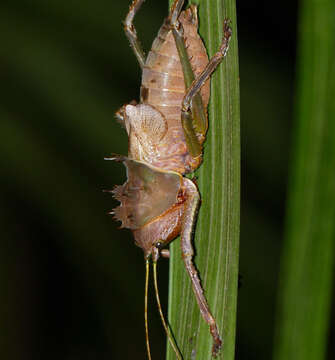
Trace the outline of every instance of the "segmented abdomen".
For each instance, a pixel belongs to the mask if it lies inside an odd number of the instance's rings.
[[[166,170],[173,170],[183,174],[191,171],[200,165],[201,159],[194,159],[188,154],[183,131],[181,124],[181,105],[185,92],[184,78],[181,64],[173,35],[171,31],[166,24],[163,24],[157,36],[147,57],[142,76],[141,95],[141,102],[149,104],[161,112],[164,116],[167,122],[167,133],[162,141],[160,145],[160,155],[155,165]],[[208,62],[208,59],[205,47],[198,33],[198,26],[195,8],[189,8],[181,13],[179,19],[183,26],[185,42],[193,71],[196,77],[202,71]],[[207,108],[209,97],[209,80],[202,88],[201,92],[204,108]]]

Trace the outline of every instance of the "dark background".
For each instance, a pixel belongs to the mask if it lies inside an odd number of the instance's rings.
[[[117,204],[112,198],[101,191],[125,180],[124,170],[120,165],[103,161],[103,157],[113,152],[127,154],[127,138],[125,133],[112,116],[122,104],[139,97],[140,70],[123,33],[121,23],[128,10],[128,1],[95,0],[2,0],[0,6],[0,168],[1,175],[0,232],[0,345],[1,359],[145,359],[143,317],[144,266],[142,253],[126,230],[117,230],[118,224],[105,214]],[[237,359],[269,359],[271,355],[274,322],[276,289],[282,236],[294,95],[297,8],[295,2],[287,1],[277,3],[240,1],[238,5],[238,23],[241,99],[242,164],[241,247],[240,268],[242,279],[238,306]],[[147,0],[135,22],[144,47],[148,49],[167,11],[167,1]],[[153,300],[150,316],[151,338],[154,358],[163,358],[165,351],[165,338]],[[168,261],[161,260],[160,286],[162,298],[166,299]]]

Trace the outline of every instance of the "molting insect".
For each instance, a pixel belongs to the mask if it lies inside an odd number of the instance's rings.
[[[131,229],[135,239],[135,243],[143,249],[146,262],[145,313],[146,342],[149,359],[151,359],[148,334],[147,313],[147,295],[149,271],[149,263],[152,258],[156,296],[160,314],[171,345],[176,353],[178,359],[183,359],[171,335],[162,313],[157,288],[157,277],[156,264],[160,256],[169,257],[169,252],[165,247],[180,234],[181,240],[182,258],[191,280],[194,293],[203,319],[208,323],[213,340],[212,355],[216,356],[222,343],[215,320],[209,308],[196,270],[193,264],[192,232],[195,226],[200,200],[200,196],[196,184],[184,175],[192,172],[200,166],[202,159],[202,147],[208,126],[207,109],[209,98],[210,76],[227,53],[231,34],[228,20],[225,19],[223,37],[220,49],[209,61],[204,45],[198,34],[197,8],[194,4],[182,12],[183,0],[175,0],[168,16],[161,27],[149,53],[146,58],[138,39],[132,20],[145,0],[133,0],[124,23],[125,31],[142,70],[142,80],[139,104],[132,102],[123,106],[116,114],[118,120],[126,129],[129,139],[128,156],[115,155],[105,159],[123,162],[127,171],[127,180],[122,186],[117,186],[111,191],[121,204],[111,212],[117,220],[122,222],[121,227]]]

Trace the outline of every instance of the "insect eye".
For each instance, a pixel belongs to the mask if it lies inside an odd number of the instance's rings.
[[[161,249],[163,247],[163,243],[161,242],[157,242],[156,244],[155,242],[155,247],[159,249]]]

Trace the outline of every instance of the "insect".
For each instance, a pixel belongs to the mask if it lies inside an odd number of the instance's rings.
[[[182,359],[180,352],[170,333],[162,312],[157,287],[157,261],[160,256],[169,257],[169,252],[166,246],[180,234],[182,258],[191,280],[193,289],[202,317],[208,324],[213,341],[212,354],[216,356],[222,344],[215,319],[212,315],[203,292],[199,277],[193,262],[192,233],[194,229],[200,204],[200,195],[195,182],[185,176],[199,167],[202,161],[202,147],[208,126],[207,109],[211,74],[227,54],[231,32],[228,19],[224,21],[223,39],[219,51],[209,60],[203,43],[198,33],[197,7],[192,5],[182,12],[184,0],[175,0],[166,19],[161,27],[149,53],[145,57],[133,23],[134,17],[145,0],[133,0],[124,23],[125,32],[142,70],[142,80],[139,104],[134,101],[121,107],[116,115],[118,120],[125,128],[129,137],[128,156],[115,155],[105,159],[123,162],[127,171],[127,180],[123,185],[117,186],[111,192],[121,204],[111,212],[115,219],[122,222],[121,227],[131,229],[136,244],[143,249],[146,262],[145,303],[145,322],[147,353],[151,360],[148,332],[147,315],[147,296],[150,260],[153,264],[154,281],[157,303],[165,330],[178,359]]]

